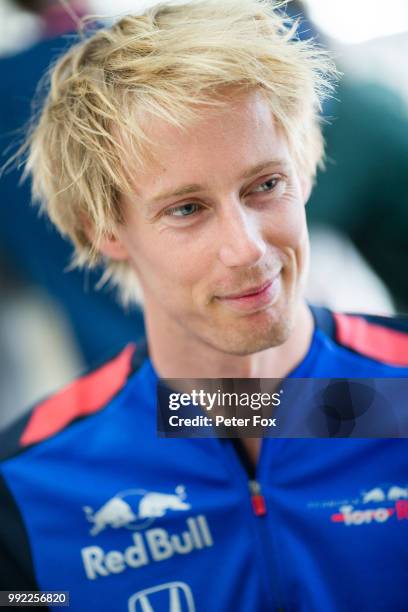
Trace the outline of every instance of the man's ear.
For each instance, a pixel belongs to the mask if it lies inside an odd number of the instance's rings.
[[[111,259],[117,261],[124,261],[128,259],[128,254],[127,250],[119,238],[113,234],[110,233],[103,236],[98,245],[98,249],[102,254]]]
[[[128,253],[120,238],[113,233],[105,233],[99,241],[97,248],[104,256],[116,261],[124,261],[128,259]],[[92,245],[95,241],[96,233],[91,221],[83,216],[82,218],[84,230],[87,237]]]

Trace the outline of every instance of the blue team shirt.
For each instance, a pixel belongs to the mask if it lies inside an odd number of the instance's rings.
[[[249,476],[230,439],[159,439],[156,434],[156,374],[148,357],[110,401],[91,416],[74,420],[59,432],[6,458],[0,467],[9,507],[15,512],[11,524],[25,543],[25,559],[18,560],[22,549],[0,530],[0,541],[17,566],[32,574],[37,589],[69,591],[71,611],[92,610],[142,612],[261,612],[268,610],[313,611],[407,611],[408,549],[408,447],[406,439],[263,439],[255,478],[261,489],[265,507],[257,513],[250,493]],[[408,377],[408,368],[385,363],[343,345],[318,322],[308,354],[289,377]]]

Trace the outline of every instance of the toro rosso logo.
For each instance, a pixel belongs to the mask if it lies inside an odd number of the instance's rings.
[[[95,536],[107,528],[126,528],[132,530],[141,530],[151,525],[156,518],[162,517],[169,511],[186,511],[191,509],[190,504],[185,502],[186,494],[184,486],[180,485],[175,490],[175,494],[168,494],[157,492],[150,492],[140,489],[132,489],[120,492],[110,499],[95,511],[88,505],[83,508],[87,518],[93,525],[90,531],[91,536]]]
[[[341,505],[338,512],[331,515],[331,521],[337,523],[342,523],[346,526],[353,526],[374,523],[386,523],[391,517],[395,516],[397,520],[408,519],[408,487],[392,486],[386,490],[385,488],[377,487],[367,491],[363,491],[361,496],[360,507],[356,508],[354,504],[347,504]],[[381,504],[380,508],[373,504]]]

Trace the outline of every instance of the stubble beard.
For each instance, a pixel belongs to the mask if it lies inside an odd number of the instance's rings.
[[[288,340],[295,326],[295,301],[294,296],[290,296],[281,303],[273,305],[260,312],[248,315],[230,317],[226,320],[219,320],[208,328],[196,331],[196,338],[208,346],[222,353],[237,356],[246,356],[282,345]]]
[[[230,327],[224,327],[223,340],[221,350],[232,355],[245,356],[260,352],[281,345],[287,341],[293,329],[293,317],[289,317],[284,313],[269,315],[264,313],[265,320],[261,321],[258,315],[259,322],[256,320],[252,326],[248,326],[248,330],[237,329],[232,323]]]

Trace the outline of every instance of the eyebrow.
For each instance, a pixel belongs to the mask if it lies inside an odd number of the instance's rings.
[[[152,198],[151,201],[153,203],[170,198],[177,197],[181,197],[193,193],[197,193],[205,191],[205,187],[198,184],[188,184],[173,190],[173,189],[160,193]],[[272,166],[280,166],[285,165],[284,161],[279,159],[275,159],[262,162],[246,170],[239,178],[242,180],[248,179],[263,171],[265,169]]]

